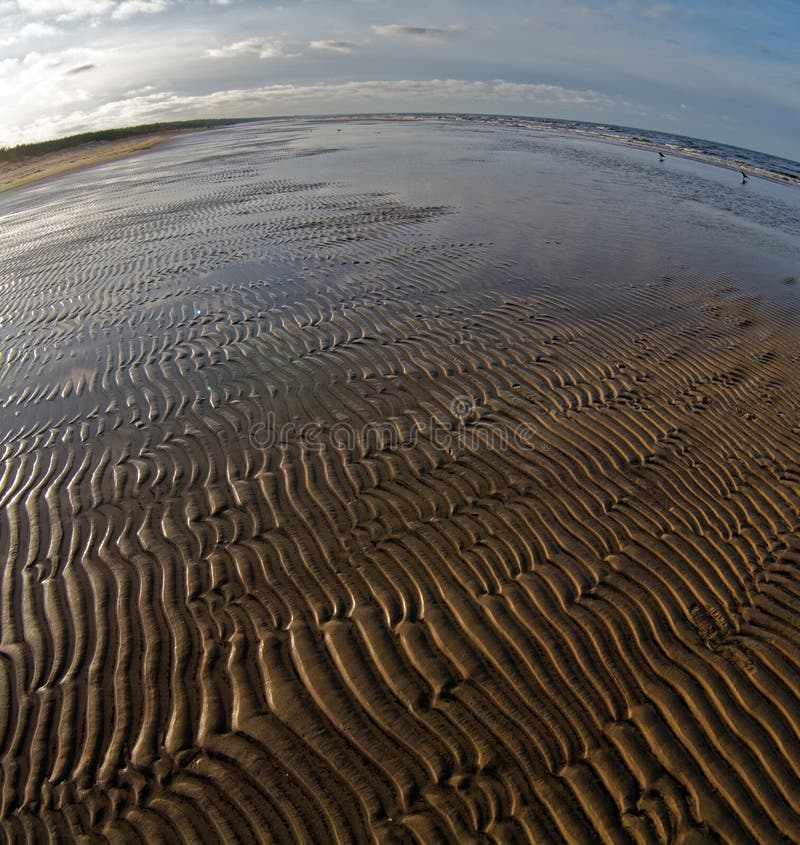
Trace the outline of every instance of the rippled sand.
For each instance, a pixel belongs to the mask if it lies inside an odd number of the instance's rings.
[[[799,199],[785,187],[729,184],[730,174],[683,161],[666,172],[645,153],[514,132],[469,132],[435,126],[284,124],[187,135],[165,148],[7,196],[0,223],[0,560],[0,824],[8,842],[498,842],[787,842],[800,838],[800,501],[797,285],[781,283],[800,256]]]

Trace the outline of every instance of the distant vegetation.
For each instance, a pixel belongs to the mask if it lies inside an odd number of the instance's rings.
[[[149,134],[167,130],[208,128],[242,122],[235,119],[208,119],[202,120],[172,121],[88,132],[78,134],[47,141],[24,144],[12,147],[0,147],[0,162],[17,162],[27,158],[39,156],[52,152],[89,143],[115,140]]]

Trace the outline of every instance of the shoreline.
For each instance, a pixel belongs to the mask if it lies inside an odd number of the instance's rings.
[[[744,167],[749,177],[759,178],[777,184],[800,187],[800,179],[748,164],[669,145],[643,140],[637,140],[611,133],[594,133],[578,129],[552,128],[530,125],[521,117],[518,122],[492,121],[490,115],[476,115],[490,119],[475,121],[481,125],[503,128],[520,129],[550,137],[577,138],[639,149],[656,153],[661,152],[665,155],[690,160],[739,173]],[[451,115],[401,115],[378,115],[328,116],[316,119],[327,122],[356,122],[361,121],[382,122],[447,121],[453,123],[469,122],[469,119]]]
[[[586,134],[580,137],[592,139],[658,153],[662,152],[665,157],[671,157],[680,158],[717,167],[738,173],[745,169],[748,177],[758,178],[778,184],[795,187],[800,187],[800,180],[789,175],[782,176],[774,172],[743,163],[733,162],[714,156],[674,149],[668,145],[658,145],[621,139],[613,136],[594,136]]]
[[[714,155],[644,140],[635,140],[611,133],[593,133],[580,130],[550,129],[527,125],[522,123],[509,125],[516,129],[523,129],[548,136],[552,135],[569,138],[578,138],[612,144],[657,153],[662,152],[666,158],[671,156],[717,167],[735,172],[747,171],[748,177],[755,177],[778,184],[796,187],[800,187],[800,180],[790,175],[782,175],[773,171],[747,164],[746,162],[732,161]]]
[[[0,194],[89,166],[127,157],[146,151],[164,143],[179,134],[198,130],[194,127],[155,130],[153,134],[140,135],[121,139],[88,142],[77,146],[33,156],[18,162],[0,163]],[[736,172],[745,169],[748,175],[778,184],[800,187],[800,179],[747,164],[664,144],[631,138],[610,133],[594,133],[581,130],[551,129],[531,125],[520,119],[518,123],[481,121],[485,125],[506,128],[522,129],[547,136],[559,136],[567,138],[578,138],[634,148],[698,162]],[[450,115],[365,115],[307,116],[302,119],[324,123],[369,121],[374,122],[412,122],[444,119],[454,123],[463,122],[463,118]]]
[[[19,162],[0,164],[0,194],[20,188],[87,167],[130,156],[152,149],[165,143],[177,135],[190,130],[169,130],[152,134],[112,140],[91,142],[77,146],[30,157]]]
[[[635,140],[614,134],[594,133],[577,130],[550,130],[520,124],[513,127],[549,135],[556,135],[569,138],[578,138],[612,144],[657,153],[661,152],[666,157],[680,158],[725,169],[734,172],[740,172],[744,169],[749,177],[755,177],[778,184],[796,187],[800,187],[800,180],[790,175],[781,175],[776,172],[750,165],[745,162],[731,161],[717,156],[644,140]]]

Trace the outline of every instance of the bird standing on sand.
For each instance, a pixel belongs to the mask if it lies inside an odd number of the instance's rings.
[[[744,170],[740,170],[740,172],[742,176],[742,184],[745,184],[748,180],[748,176],[745,172]]]
[[[663,153],[659,151],[659,159],[662,163],[665,159]]]

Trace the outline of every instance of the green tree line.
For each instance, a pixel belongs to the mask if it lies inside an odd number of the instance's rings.
[[[203,119],[199,120],[172,121],[86,132],[46,141],[23,144],[11,147],[0,147],[0,162],[14,162],[89,143],[106,141],[138,136],[169,130],[211,128],[241,122],[233,119]]]

